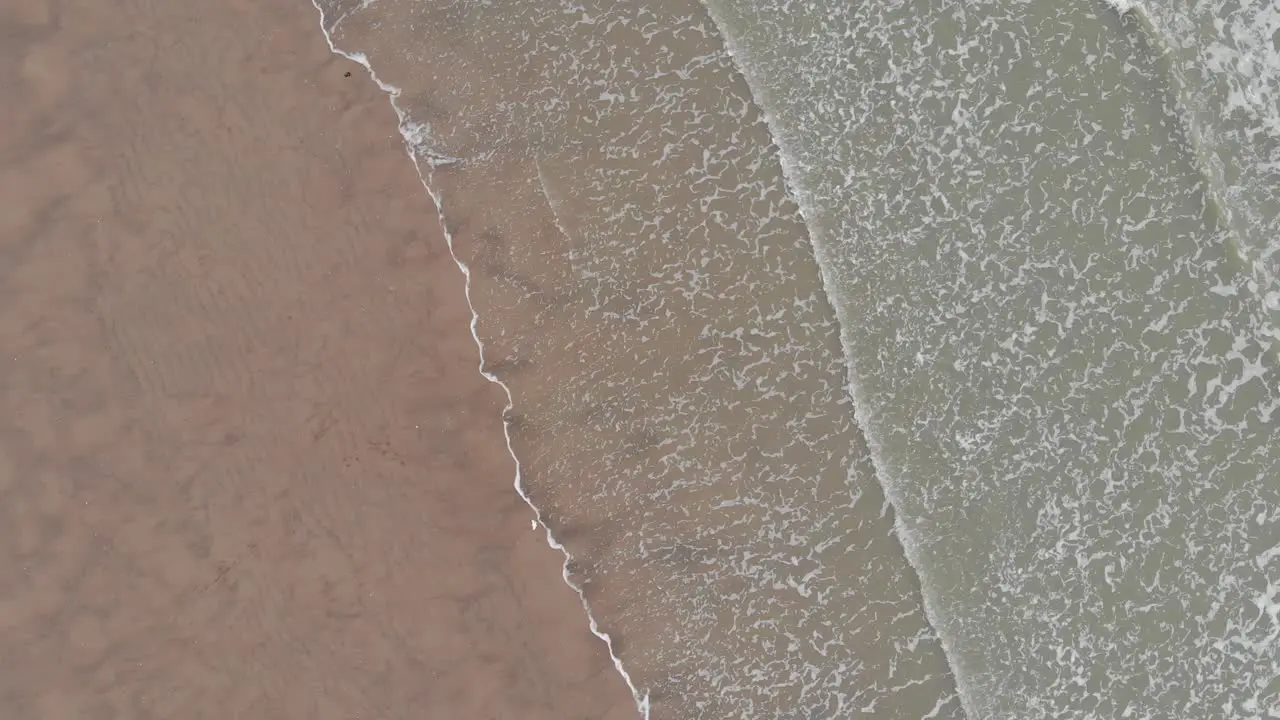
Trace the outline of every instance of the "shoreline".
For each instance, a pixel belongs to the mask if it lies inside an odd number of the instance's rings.
[[[0,632],[13,673],[0,684],[0,705],[23,717],[63,717],[114,711],[136,717],[423,717],[631,718],[635,705],[555,568],[563,563],[529,528],[530,512],[510,490],[515,468],[502,452],[501,400],[479,371],[461,279],[379,90],[326,47],[312,8],[178,5],[138,9],[27,0],[13,11],[17,82],[2,121],[17,132],[1,141],[0,176],[17,204],[0,221],[19,240],[2,248],[11,270],[1,278],[0,341],[9,357],[0,386],[12,415],[0,428],[0,489],[12,534],[0,559]]]
[[[384,94],[397,116],[399,131],[405,141],[405,149],[426,194],[431,198],[436,210],[439,228],[451,256],[464,280],[464,294],[471,317],[469,330],[478,354],[477,372],[488,382],[501,388],[507,402],[501,413],[504,444],[514,464],[514,490],[535,515],[530,526],[543,531],[548,546],[562,555],[561,577],[564,583],[578,596],[592,634],[604,643],[613,666],[625,684],[641,717],[648,720],[650,713],[649,692],[637,687],[614,646],[613,637],[602,629],[591,608],[583,585],[572,578],[570,570],[574,557],[568,548],[556,538],[552,528],[543,520],[543,513],[525,489],[520,472],[520,460],[512,444],[509,416],[516,411],[511,388],[493,372],[485,370],[484,344],[476,330],[479,314],[471,300],[471,270],[455,251],[453,234],[448,227],[441,193],[432,189],[412,146],[413,127],[406,128],[406,123],[412,122],[397,100],[402,90],[380,79],[365,55],[361,53],[349,53],[336,46],[327,27],[324,10],[316,0],[311,1],[319,16],[319,27],[332,53],[361,67]],[[447,165],[459,161],[455,158],[438,159],[439,165]],[[430,158],[428,174],[437,166],[437,158]]]

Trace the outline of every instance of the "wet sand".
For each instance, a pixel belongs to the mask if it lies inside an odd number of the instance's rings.
[[[390,106],[358,66],[329,54],[309,3],[160,3],[11,0],[0,8],[0,521],[0,714],[10,718],[634,718],[632,700],[560,573],[561,559],[529,525],[532,514],[512,489],[513,464],[502,443],[500,391],[479,377],[459,272],[446,252],[433,211],[404,153]]]

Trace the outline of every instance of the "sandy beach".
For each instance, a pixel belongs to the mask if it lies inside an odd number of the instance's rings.
[[[0,514],[0,712],[5,718],[635,718],[631,697],[561,574],[562,557],[529,527],[532,513],[512,488],[514,467],[501,435],[502,392],[479,376],[460,273],[446,250],[434,211],[406,157],[388,101],[358,66],[329,53],[311,4],[12,0],[0,7]]]

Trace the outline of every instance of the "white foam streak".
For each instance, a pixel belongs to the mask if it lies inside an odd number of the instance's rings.
[[[641,717],[648,720],[650,707],[648,692],[638,689],[614,649],[611,637],[600,629],[581,586],[573,581],[569,573],[570,553],[555,537],[543,520],[541,511],[526,493],[522,481],[520,460],[513,448],[508,416],[514,405],[511,389],[495,375],[484,370],[484,346],[478,334],[479,315],[471,299],[471,270],[455,253],[453,236],[445,224],[443,195],[431,187],[430,174],[434,168],[459,163],[463,159],[431,152],[425,145],[430,135],[430,127],[413,121],[397,101],[402,90],[380,79],[364,53],[343,51],[334,43],[331,33],[354,10],[344,14],[331,28],[326,23],[324,10],[316,0],[311,0],[319,15],[320,27],[331,52],[359,64],[386,95],[397,116],[399,130],[405,142],[406,151],[424,188],[435,204],[439,224],[452,258],[464,276],[464,292],[471,315],[469,328],[479,356],[478,370],[485,379],[501,388],[507,398],[503,413],[504,442],[516,468],[513,484],[517,493],[534,512],[536,526],[541,525],[546,531],[546,539],[549,546],[561,552],[564,557],[562,580],[577,593],[587,617],[591,632],[605,643],[616,670],[628,686]],[[363,9],[377,0],[364,0],[357,9]],[[426,157],[426,173],[419,156]]]

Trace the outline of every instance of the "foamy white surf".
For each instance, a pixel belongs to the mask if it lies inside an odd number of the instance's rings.
[[[1233,244],[1268,259],[1276,237],[1274,167],[1272,12],[1257,2],[1231,14],[1224,3],[1163,4],[1151,15],[1184,51],[1169,77],[1159,43],[1084,3],[846,4],[755,0],[707,0],[767,116],[814,237],[828,291],[841,318],[856,406],[884,483],[971,718],[1247,718],[1280,716],[1274,545],[1280,539],[1274,360],[1265,347],[1272,330],[1263,268],[1232,262]],[[1184,75],[1217,73],[1206,86],[1230,88],[1223,103],[1186,107]],[[1206,182],[1198,139],[1178,132],[1192,114],[1220,170]],[[1195,35],[1184,27],[1195,20],[1214,32]],[[1147,7],[1117,2],[1122,13]],[[1209,125],[1231,108],[1228,122]]]

